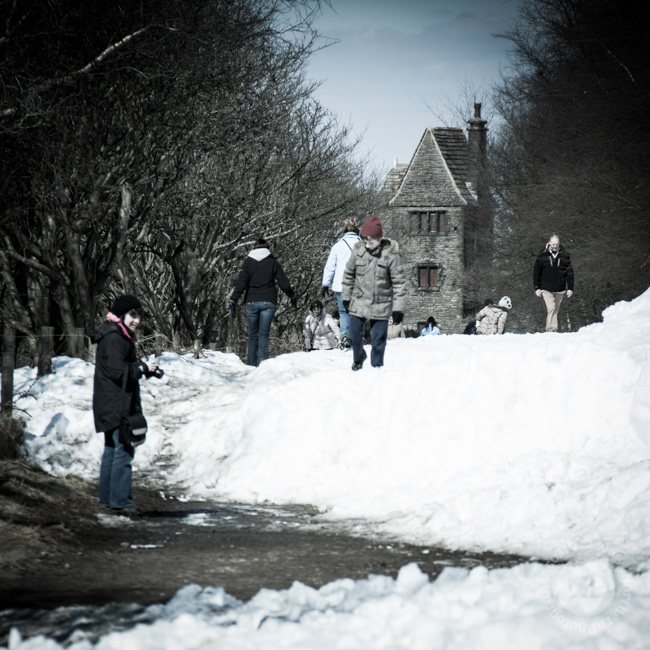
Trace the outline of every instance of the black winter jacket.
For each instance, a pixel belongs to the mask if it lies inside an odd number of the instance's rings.
[[[93,410],[96,432],[110,432],[119,426],[122,414],[129,415],[142,412],[139,387],[139,380],[143,375],[146,368],[143,363],[137,361],[135,346],[116,323],[105,322],[91,336],[91,341],[98,344],[94,379]],[[125,394],[121,391],[125,370],[128,374]]]
[[[245,261],[239,274],[236,285],[230,299],[236,302],[244,292],[245,294],[245,302],[255,302],[262,301],[277,304],[277,296],[276,281],[285,294],[290,297],[295,293],[279,262],[272,256],[268,249],[253,249]]]
[[[574,274],[569,253],[560,245],[557,255],[554,260],[549,251],[548,246],[539,253],[535,263],[533,277],[534,289],[535,291],[539,289],[550,292],[557,293],[567,290],[573,291],[574,283]]]

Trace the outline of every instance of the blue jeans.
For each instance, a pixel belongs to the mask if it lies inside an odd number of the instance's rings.
[[[268,301],[258,301],[256,302],[247,302],[245,308],[249,332],[247,358],[247,365],[256,366],[262,361],[269,358],[269,337],[270,329],[274,314],[276,310],[276,304]]]
[[[134,448],[123,446],[119,439],[119,428],[105,434],[105,446],[101,461],[99,486],[100,490],[99,504],[113,508],[122,508],[133,505],[131,493],[132,468],[131,463],[134,457]]]
[[[343,304],[341,296],[341,292],[335,292],[335,294],[339,310],[340,324],[340,335],[346,334],[350,335],[350,317],[348,313]]]
[[[383,366],[387,338],[388,324],[388,320],[376,320],[370,319],[370,328],[372,341],[371,354],[371,364],[374,368]],[[356,364],[364,359],[363,342],[364,326],[367,319],[351,315],[350,318],[350,335],[353,352],[353,360]]]

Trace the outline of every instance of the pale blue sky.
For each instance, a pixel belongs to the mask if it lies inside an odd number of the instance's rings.
[[[519,0],[332,0],[332,8],[323,6],[324,13],[315,24],[322,35],[340,41],[314,55],[308,70],[309,77],[325,82],[316,94],[322,104],[338,115],[343,124],[352,124],[356,133],[364,133],[361,154],[369,150],[375,166],[387,171],[397,158],[401,164],[409,161],[425,128],[429,126],[467,126],[447,107],[463,104],[464,88],[487,89],[498,79],[500,66],[507,64],[508,41],[494,38],[492,34],[506,31],[517,16]],[[484,117],[489,117],[489,106],[485,106]]]

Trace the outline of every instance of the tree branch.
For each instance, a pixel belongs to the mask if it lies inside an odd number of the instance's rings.
[[[124,37],[106,48],[97,56],[81,68],[63,76],[47,80],[35,86],[27,91],[24,98],[28,100],[55,87],[70,84],[80,77],[88,73],[112,54],[127,44],[153,27],[162,27],[159,25],[148,25]],[[18,106],[3,108],[0,112],[0,117],[4,118],[14,116],[18,111]],[[173,28],[165,27],[167,29],[174,31]]]

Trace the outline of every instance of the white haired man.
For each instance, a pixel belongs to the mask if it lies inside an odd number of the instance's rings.
[[[547,309],[546,332],[558,332],[558,316],[561,303],[564,297],[571,298],[573,294],[574,282],[574,274],[570,254],[560,245],[560,239],[557,234],[553,234],[544,248],[538,255],[534,266],[533,279],[535,294],[544,299]]]

